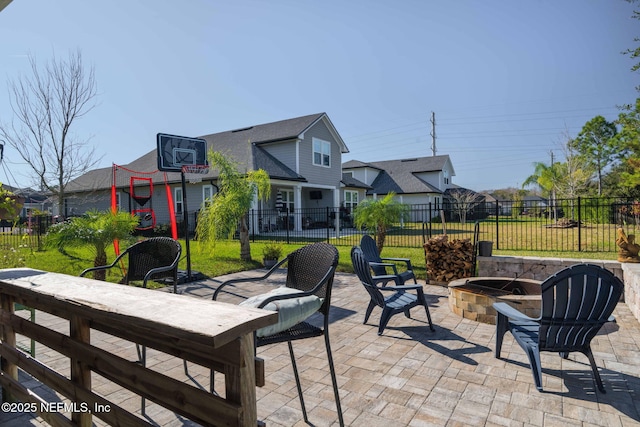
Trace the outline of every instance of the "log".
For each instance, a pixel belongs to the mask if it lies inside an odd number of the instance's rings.
[[[455,239],[450,241],[447,235],[441,235],[429,239],[424,245],[427,277],[431,278],[438,282],[446,282],[472,276],[473,270],[473,245],[469,239]]]

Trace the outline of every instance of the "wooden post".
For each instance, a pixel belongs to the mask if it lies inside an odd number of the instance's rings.
[[[91,372],[87,365],[73,355],[70,360],[71,364],[71,381],[83,388],[91,391]],[[83,343],[90,344],[90,325],[88,320],[77,315],[73,315],[70,320],[70,337],[74,340]],[[77,411],[72,413],[72,421],[77,425],[83,427],[91,427],[92,423],[92,416],[90,411],[85,411],[83,405],[87,402],[73,402],[76,406]]]
[[[16,334],[12,327],[8,325],[2,325],[2,345],[5,346],[5,345],[15,349],[16,345]],[[14,380],[18,382],[18,368],[16,364],[10,362],[4,357],[0,359],[0,370]],[[8,295],[2,294],[0,297],[0,305],[3,310],[13,315],[14,313],[14,298]],[[8,388],[2,388],[2,402],[13,402],[18,401]]]
[[[239,337],[238,356],[242,362],[239,368],[227,367],[225,374],[225,380],[226,396],[227,400],[238,404],[245,410],[240,414],[239,426],[255,426],[257,419],[256,394],[255,352],[253,334],[251,333]]]

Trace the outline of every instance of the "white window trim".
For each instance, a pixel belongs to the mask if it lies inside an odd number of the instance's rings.
[[[353,198],[354,193],[357,199],[355,203],[356,207],[358,205],[360,200],[359,193],[358,191],[350,190],[345,190],[345,207],[353,208],[354,203]],[[347,202],[347,194],[351,194],[351,200]],[[346,204],[349,203],[349,205]]]
[[[184,201],[183,199],[184,195],[181,187],[175,187],[174,190],[174,212],[177,214],[183,214],[184,210]],[[178,206],[180,206],[180,209],[178,209]],[[180,197],[177,196],[180,194]]]
[[[295,195],[293,190],[286,189],[280,189],[283,199],[283,205],[287,208],[287,212],[291,212],[295,207]]]
[[[331,154],[331,143],[328,141],[313,137],[312,140],[312,165],[317,166],[328,168],[330,168],[332,163]],[[315,149],[316,142],[321,143],[320,160],[320,164],[316,163],[315,159],[315,155],[317,151]],[[327,155],[328,155],[329,164],[325,166],[323,160],[325,153],[323,153],[322,147],[328,147],[329,151]]]
[[[207,195],[207,190],[209,190],[210,197],[212,197],[214,194],[214,189],[213,185],[207,184],[206,184],[202,186],[202,204],[206,203],[207,199],[206,193]]]

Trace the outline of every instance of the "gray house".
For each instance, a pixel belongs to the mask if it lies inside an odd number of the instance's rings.
[[[258,212],[264,212],[260,219],[260,229],[276,224],[284,211],[290,228],[296,230],[302,229],[306,221],[313,222],[317,219],[310,216],[314,209],[352,204],[354,195],[363,196],[368,185],[355,179],[344,178],[342,172],[342,154],[348,152],[347,146],[325,112],[290,119],[201,136],[207,143],[207,148],[224,153],[238,163],[241,170],[246,171],[264,169],[271,177],[272,191],[271,199],[265,202],[254,201],[252,208]],[[67,187],[66,216],[82,214],[90,209],[107,210],[113,203],[121,209],[139,213],[141,217],[141,224],[168,224],[170,217],[169,203],[173,203],[173,210],[177,216],[186,215],[195,214],[206,200],[216,192],[217,171],[212,168],[206,175],[201,176],[201,182],[186,185],[186,194],[182,194],[181,174],[172,172],[165,173],[157,171],[157,151],[155,149],[128,164],[93,170],[71,182]],[[286,212],[298,212],[309,209],[310,215],[287,215]]]
[[[447,190],[457,188],[452,182],[452,177],[456,175],[452,163],[448,155],[435,156],[371,162],[362,162],[354,159],[343,164],[343,174],[361,182],[367,185],[366,196],[371,197],[385,196],[390,193],[395,193],[399,202],[414,205],[431,205],[437,208],[442,205]],[[412,221],[427,221],[431,218],[411,218]]]

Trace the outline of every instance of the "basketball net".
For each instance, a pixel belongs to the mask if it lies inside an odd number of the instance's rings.
[[[209,165],[182,165],[182,171],[186,179],[190,184],[194,184],[202,182],[202,177],[208,173],[209,169]]]

